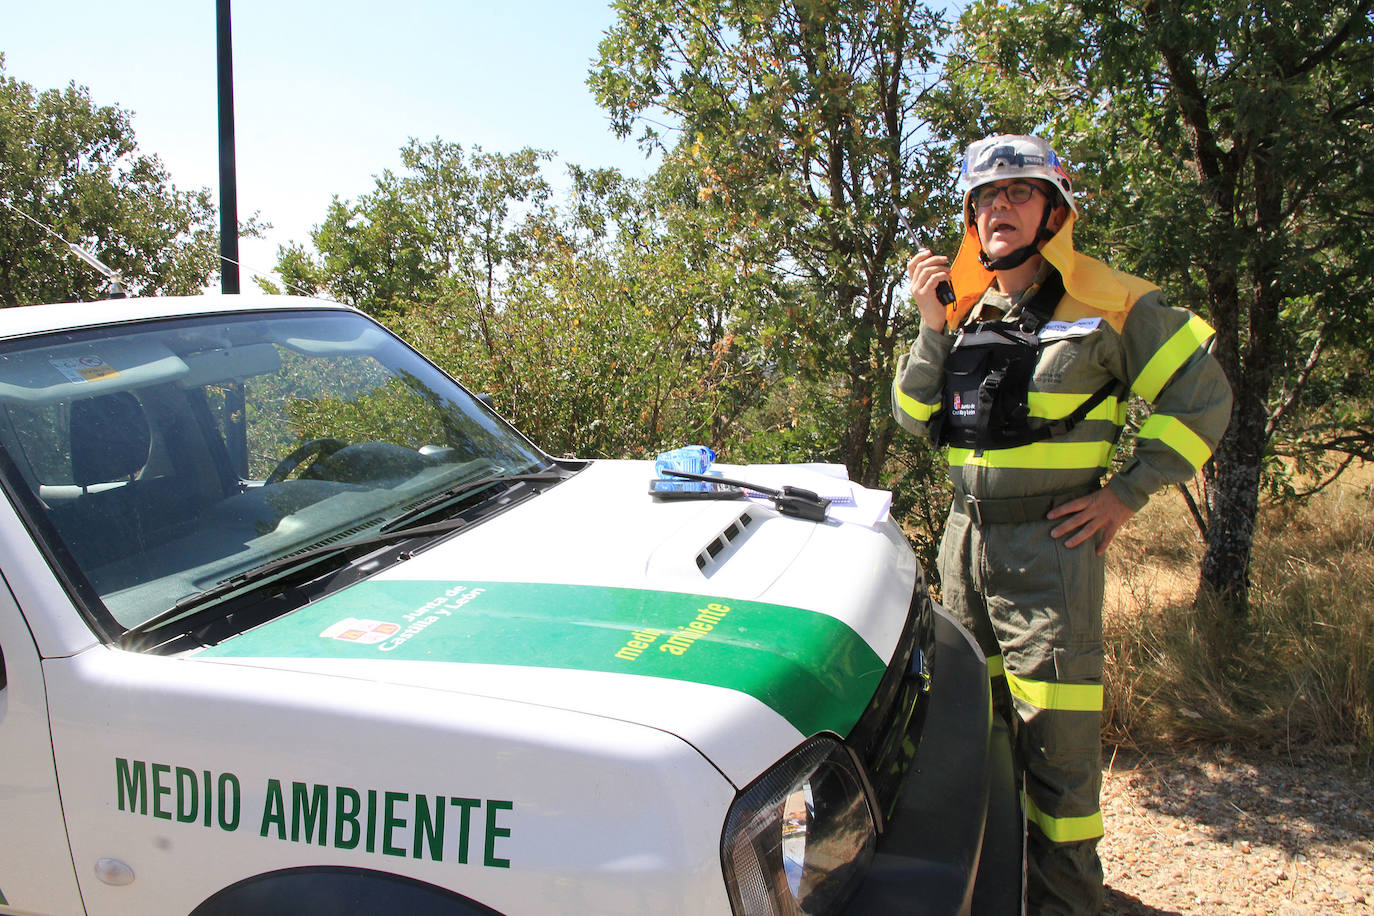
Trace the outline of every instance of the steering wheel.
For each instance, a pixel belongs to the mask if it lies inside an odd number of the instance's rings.
[[[265,480],[263,485],[271,485],[283,481],[290,473],[309,459],[311,465],[345,447],[347,443],[340,439],[329,437],[322,437],[307,441],[282,458]]]

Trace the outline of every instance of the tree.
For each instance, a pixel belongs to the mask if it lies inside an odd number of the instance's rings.
[[[900,233],[896,209],[905,206],[918,226],[949,204],[949,155],[925,142],[918,108],[945,24],[939,15],[910,0],[876,3],[863,0],[743,0],[649,0],[616,3],[618,18],[602,45],[589,81],[622,137],[643,124],[640,142],[663,149],[696,179],[703,237],[740,270],[765,269],[795,282],[758,325],[780,325],[803,341],[796,367],[824,396],[825,422],[839,432],[835,456],[864,484],[877,484],[896,430],[888,405],[895,347],[908,329],[897,300],[903,250],[914,242]],[[675,136],[662,134],[651,120],[663,111],[674,120]]]
[[[278,271],[291,288],[325,292],[374,315],[402,310],[420,302],[434,303],[446,295],[477,298],[480,316],[489,315],[502,294],[504,282],[521,271],[529,254],[526,229],[547,205],[552,191],[540,168],[551,154],[527,148],[512,154],[491,153],[438,139],[425,143],[412,139],[401,149],[402,173],[385,170],[375,178],[373,190],[352,203],[334,198],[323,222],[311,232],[321,260],[315,261],[300,244],[289,246],[279,254]],[[490,332],[482,333],[491,349]]]
[[[968,9],[961,23],[961,43],[950,59],[940,121],[952,137],[996,130],[1047,130],[1075,164],[1086,195],[1084,237],[1116,264],[1163,283],[1171,299],[1205,314],[1217,330],[1215,351],[1236,393],[1232,422],[1206,473],[1207,543],[1202,569],[1203,588],[1240,617],[1248,602],[1248,570],[1263,472],[1278,440],[1303,438],[1308,445],[1368,454],[1374,433],[1367,388],[1359,411],[1310,397],[1317,391],[1350,391],[1350,383],[1323,373],[1325,355],[1367,351],[1374,328],[1371,300],[1374,149],[1374,28],[1370,0],[1310,4],[1263,0],[1129,0],[1122,4],[1099,0],[1022,1],[1006,5],[987,2]]]
[[[38,92],[30,85],[5,74],[0,58],[0,306],[94,299],[102,297],[105,279],[73,256],[63,241],[80,244],[120,274],[130,292],[138,294],[191,294],[203,288],[218,266],[216,217],[208,191],[177,191],[157,156],[139,154],[127,111],[109,106],[97,106],[84,86]]]
[[[742,303],[768,296],[765,285],[721,262],[699,233],[676,229],[696,213],[680,205],[690,191],[680,176],[666,170],[650,187],[609,170],[569,169],[572,185],[566,205],[558,207],[541,167],[550,154],[525,149],[514,154],[467,152],[460,145],[437,140],[402,149],[403,171],[381,173],[373,191],[354,202],[335,200],[313,237],[318,257],[296,244],[280,251],[278,271],[291,289],[322,291],[379,315],[467,386],[491,395],[499,410],[553,453],[600,457],[648,456],[667,446],[700,441],[721,448],[734,432],[733,424],[755,401],[765,368],[733,315]]]
[[[675,230],[678,183],[661,174],[649,186],[625,179],[615,171],[572,168],[571,199],[566,209],[554,209],[526,228],[529,254],[522,270],[507,279],[491,320],[498,347],[491,360],[471,359],[475,335],[455,313],[440,309],[411,309],[399,326],[466,382],[480,382],[506,415],[553,453],[598,457],[648,457],[669,446],[702,441],[723,453],[736,448],[746,435],[735,423],[757,400],[765,369],[747,342],[755,337],[738,322],[724,323],[741,301],[768,294],[721,264],[715,256]]]

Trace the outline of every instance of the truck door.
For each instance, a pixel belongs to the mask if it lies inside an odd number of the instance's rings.
[[[0,845],[0,914],[78,914],[83,912],[58,793],[42,669],[36,646],[7,582],[0,571],[0,821],[6,838]]]

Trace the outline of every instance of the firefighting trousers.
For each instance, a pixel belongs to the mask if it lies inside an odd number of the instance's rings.
[[[975,635],[988,660],[995,704],[1011,726],[1025,787],[1024,806],[1027,823],[1027,905],[1031,915],[1099,913],[1103,900],[1103,875],[1096,848],[1103,831],[1099,802],[1101,782],[1100,721],[1103,702],[1101,614],[1105,568],[1091,541],[1071,549],[1049,534],[1056,521],[980,524],[973,521],[957,497],[940,548],[943,605]]]

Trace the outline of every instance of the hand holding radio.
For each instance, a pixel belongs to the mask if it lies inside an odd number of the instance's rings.
[[[907,270],[913,300],[920,311],[922,323],[937,331],[943,331],[946,323],[946,304],[941,291],[948,290],[951,298],[953,294],[949,281],[949,261],[945,256],[935,254],[923,248],[908,261]]]

